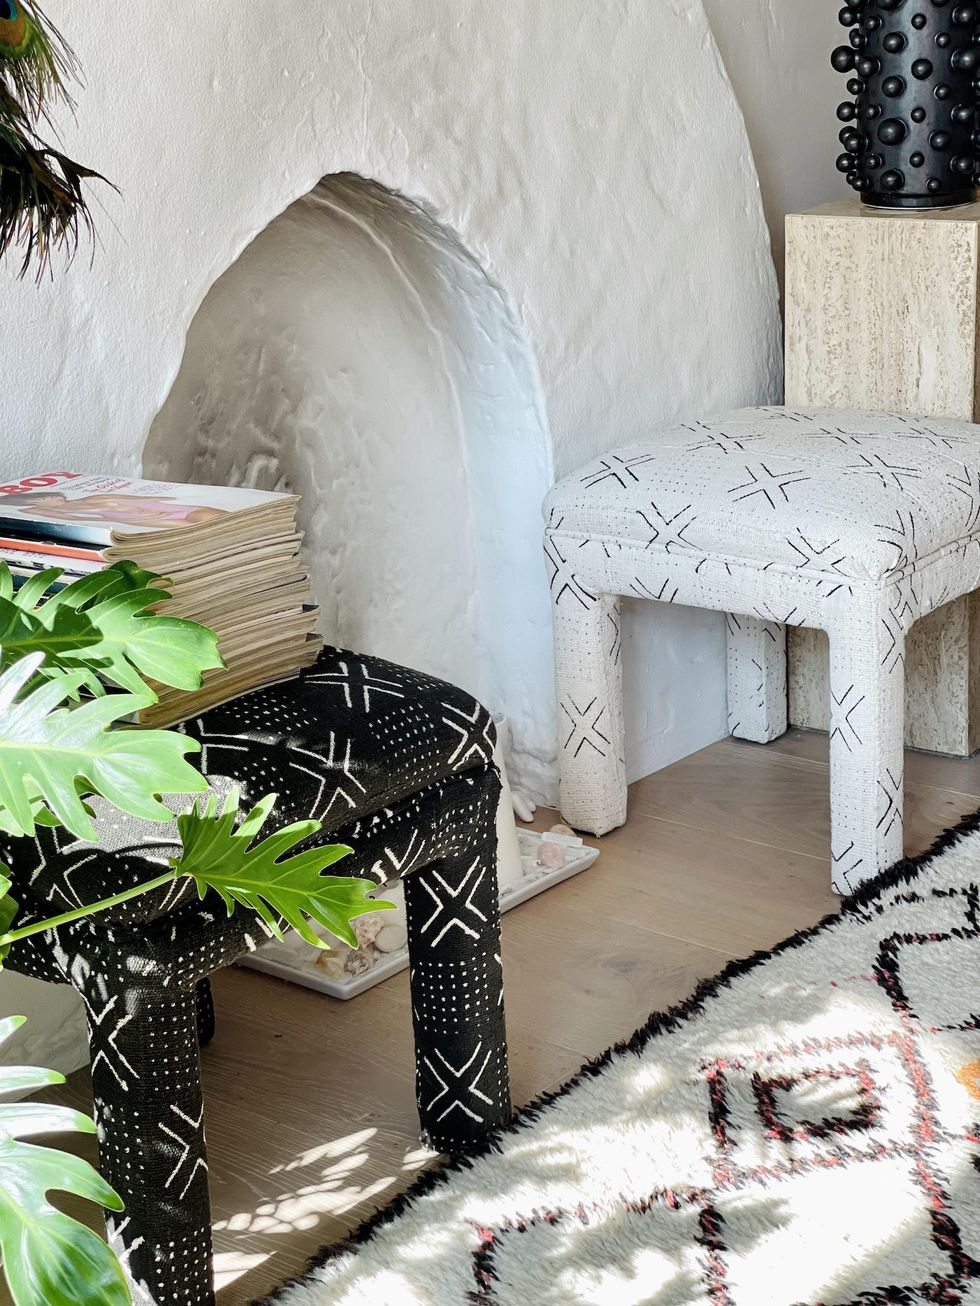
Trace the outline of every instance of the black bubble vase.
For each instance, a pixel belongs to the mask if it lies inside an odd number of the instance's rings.
[[[855,0],[840,10],[839,20],[849,31],[849,43],[833,50],[832,67],[848,76],[847,91],[853,97],[839,105],[837,115],[843,124],[839,137],[844,149],[836,164],[868,205],[893,208],[935,208],[973,202],[980,179],[980,3],[951,0]]]

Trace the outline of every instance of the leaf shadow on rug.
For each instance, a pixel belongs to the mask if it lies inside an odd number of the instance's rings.
[[[587,1064],[560,1090],[540,1096],[476,1150],[437,1165],[343,1241],[319,1252],[303,1275],[264,1300],[262,1306],[693,1306],[852,1306],[980,1300],[980,835],[980,812],[943,834],[924,855],[895,865],[842,903],[840,911],[767,951],[733,963],[670,1011],[655,1014],[630,1037]]]

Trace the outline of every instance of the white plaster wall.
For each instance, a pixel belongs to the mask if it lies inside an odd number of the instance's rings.
[[[79,258],[70,275],[39,287],[15,281],[11,262],[4,265],[4,342],[17,385],[6,396],[7,460],[20,466],[25,439],[35,458],[137,467],[145,434],[176,373],[188,324],[208,287],[268,221],[328,173],[352,170],[428,204],[507,294],[537,353],[560,470],[568,470],[613,438],[628,438],[677,413],[705,410],[777,387],[779,345],[772,298],[772,277],[744,126],[697,0],[651,6],[642,0],[592,5],[571,23],[564,5],[423,0],[279,4],[264,12],[260,40],[250,11],[233,0],[175,0],[163,32],[156,12],[134,0],[96,0],[84,25],[67,0],[54,0],[48,11],[74,40],[88,79],[65,145],[116,180],[121,194],[101,193],[100,249],[91,268]],[[176,33],[194,30],[193,52]]]
[[[68,0],[48,0],[49,14],[73,40],[87,76],[76,119],[64,132],[65,147],[115,180],[120,193],[101,191],[100,245],[91,265],[81,256],[68,274],[37,286],[15,280],[12,260],[0,268],[4,308],[0,324],[6,378],[0,470],[5,475],[45,466],[138,471],[148,429],[177,375],[188,326],[208,289],[267,224],[326,175],[354,171],[429,208],[500,289],[537,362],[540,404],[552,436],[555,470],[564,473],[599,450],[676,418],[777,397],[781,373],[775,283],[754,167],[742,118],[698,0],[605,0],[575,9],[553,2],[458,0],[335,0],[266,6],[260,19],[238,0],[172,0],[165,16],[139,0],[93,0],[82,19]],[[664,618],[659,644],[643,639],[632,670],[636,717],[651,722],[633,766],[646,771],[721,734],[724,685],[718,622],[701,614]],[[752,64],[766,74],[762,18]],[[691,660],[703,660],[704,676],[690,677]],[[669,722],[656,710],[658,700],[673,707]]]
[[[834,164],[841,148],[836,138],[841,125],[835,118],[835,106],[846,97],[843,77],[830,68],[830,50],[845,41],[846,34],[838,23],[838,3],[809,0],[703,0],[710,27],[740,103],[758,170],[776,265],[781,275],[784,249],[784,217],[787,212],[802,210],[853,194]]]
[[[781,282],[783,269],[785,214],[852,194],[834,164],[840,150],[835,107],[845,97],[842,77],[830,68],[829,52],[843,40],[837,4],[792,0],[702,0],[711,32],[740,105],[758,173],[775,266]],[[687,609],[651,610],[650,605],[628,601],[624,643],[624,678],[627,701],[636,705],[627,746],[627,772],[633,780],[692,752],[695,739],[707,744],[725,733],[724,699],[716,674],[724,656],[724,628],[713,615]],[[686,686],[683,696],[675,692],[678,681]]]

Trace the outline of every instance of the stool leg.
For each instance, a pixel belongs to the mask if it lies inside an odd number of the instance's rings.
[[[73,977],[86,1003],[92,1058],[92,1075],[101,1172],[124,1200],[126,1210],[107,1219],[108,1236],[131,1282],[135,1306],[213,1306],[212,1248],[208,1180],[197,1036],[197,995],[194,987],[159,989],[116,986],[95,974]]]
[[[423,1136],[434,1149],[450,1153],[482,1138],[488,1130],[507,1122],[511,1115],[504,1016],[496,864],[496,810],[501,786],[495,770],[475,775],[467,802],[451,820],[466,826],[454,852],[412,873],[404,881],[409,940],[411,992],[416,1045],[416,1090]]]
[[[197,982],[196,988],[196,1017],[198,1045],[203,1048],[209,1044],[214,1036],[216,1027],[214,1002],[210,978],[206,977]]]
[[[786,628],[780,624],[751,617],[727,614],[727,656],[728,730],[735,737],[765,744],[786,732],[787,726],[787,685]]]
[[[627,800],[621,661],[620,602],[612,595],[593,596],[580,589],[573,593],[569,588],[555,604],[554,618],[561,814],[571,826],[599,835],[625,823]]]
[[[832,886],[837,893],[846,894],[903,856],[903,812],[905,635],[888,625],[875,610],[860,615],[845,628],[830,632],[831,739],[830,743]]]

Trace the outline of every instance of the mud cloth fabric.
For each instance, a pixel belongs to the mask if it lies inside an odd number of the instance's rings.
[[[356,851],[335,869],[380,883],[406,875],[418,1103],[424,1136],[441,1151],[468,1146],[510,1114],[500,958],[495,823],[500,781],[492,762],[493,729],[489,714],[466,693],[418,672],[341,650],[329,650],[303,677],[214,710],[185,727],[202,745],[202,766],[217,791],[239,785],[247,802],[275,790],[280,822],[313,816],[324,822],[321,841],[349,843]],[[241,909],[229,918],[221,905],[183,885],[159,891],[98,919],[79,922],[19,944],[7,963],[28,974],[75,986],[87,1007],[101,1170],[126,1200],[126,1211],[109,1222],[109,1234],[132,1280],[136,1306],[209,1306],[213,1299],[207,1165],[198,1048],[214,1030],[206,977],[265,940],[262,923]],[[8,841],[2,848],[25,919],[61,912],[152,876],[175,847],[173,827],[138,822],[98,807],[98,844],[82,843],[63,830],[41,830],[35,840]]]
[[[569,824],[600,834],[624,822],[626,815],[620,613],[621,596],[720,610],[728,614],[728,724],[732,735],[764,743],[786,730],[786,626],[824,628],[830,638],[832,883],[843,894],[902,856],[904,671],[906,634],[918,618],[980,585],[980,427],[968,423],[860,411],[747,408],[677,426],[594,460],[556,485],[545,501],[545,548],[550,577],[555,631],[562,813]]]

